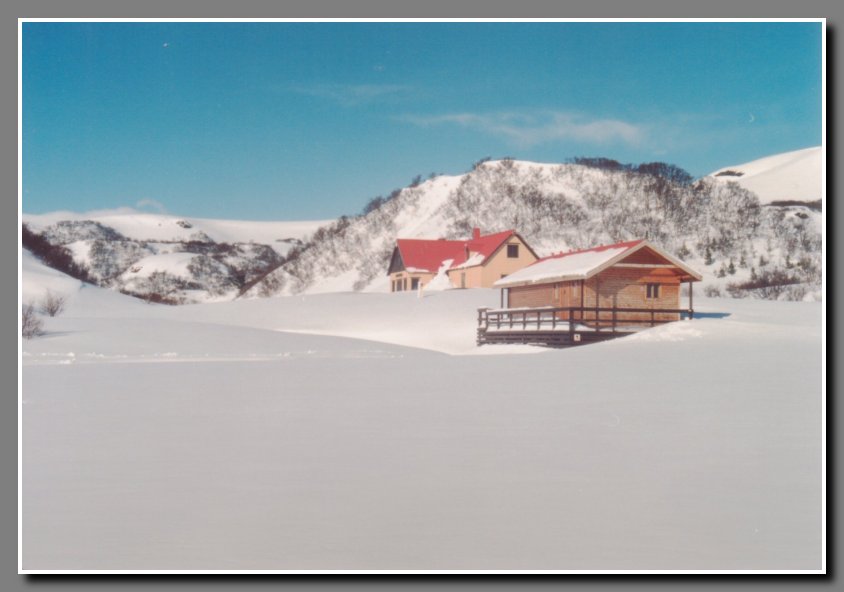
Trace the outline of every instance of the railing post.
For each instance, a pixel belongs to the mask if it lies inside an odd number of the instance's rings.
[[[614,333],[616,332],[617,320],[617,308],[614,306],[612,310],[612,332]]]
[[[489,312],[488,314],[489,308],[487,307],[483,307],[478,309],[478,326],[479,328],[483,327],[485,329],[489,329]]]
[[[527,316],[527,312],[525,311],[522,312],[523,326],[523,330],[525,330],[527,325],[526,316]]]

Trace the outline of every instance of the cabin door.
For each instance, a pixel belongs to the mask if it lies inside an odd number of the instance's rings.
[[[555,306],[563,308],[572,306],[571,302],[572,298],[571,290],[571,286],[567,284],[562,283],[556,285],[556,290],[558,293],[558,297]],[[568,320],[568,311],[561,311],[558,315],[559,320]]]
[[[572,305],[570,303],[571,299],[571,291],[570,286],[563,284],[559,284],[558,287],[559,293],[559,297],[558,301],[557,306],[562,307],[568,307]]]

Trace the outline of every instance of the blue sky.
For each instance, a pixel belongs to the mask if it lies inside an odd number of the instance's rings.
[[[477,159],[505,157],[559,163],[573,156],[604,156],[626,162],[670,161],[698,177],[723,166],[822,143],[821,23],[23,23],[23,211],[34,214],[60,209],[79,211],[126,206],[190,216],[242,219],[318,219],[359,212],[368,199],[406,185],[416,175],[464,173]]]

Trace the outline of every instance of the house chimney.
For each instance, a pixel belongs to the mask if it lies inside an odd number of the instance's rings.
[[[480,239],[481,233],[480,234],[480,229],[478,227],[474,227],[472,233],[472,240],[476,240]]]

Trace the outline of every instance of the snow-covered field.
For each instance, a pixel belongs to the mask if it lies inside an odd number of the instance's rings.
[[[618,340],[566,350],[474,345],[476,307],[499,305],[496,290],[470,290],[417,294],[335,293],[171,307],[152,304],[61,277],[24,254],[24,294],[34,298],[47,287],[69,296],[65,314],[45,320],[46,335],[23,343],[22,413],[23,565],[25,570],[110,569],[765,569],[821,569],[822,519],[822,303],[694,298],[701,319],[667,325]]]

